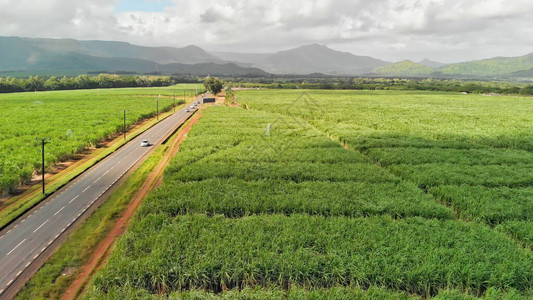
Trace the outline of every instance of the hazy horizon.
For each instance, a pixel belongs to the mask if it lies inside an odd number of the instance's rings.
[[[121,41],[144,46],[159,46],[182,47],[189,45],[196,45],[210,52],[269,53],[286,50],[305,45],[317,43],[335,50],[396,62],[408,59],[415,61],[427,59],[444,63],[452,63],[503,56],[507,57],[520,56],[533,52],[533,2],[519,0],[510,2],[505,0],[469,1],[433,0],[429,1],[403,0],[352,1],[342,0],[304,1],[300,0],[287,2],[275,0],[266,4],[259,1],[229,0],[204,0],[200,1],[182,0],[80,0],[73,2],[56,0],[28,1],[0,0],[0,35],[42,38],[69,38],[81,40]]]

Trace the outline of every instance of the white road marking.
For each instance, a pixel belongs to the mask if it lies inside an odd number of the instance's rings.
[[[30,265],[31,261],[29,262],[25,265],[25,269],[26,268]]]
[[[7,254],[6,256],[10,255],[13,251],[21,245],[26,239],[23,240],[17,245],[8,253]]]
[[[7,284],[7,286],[11,285],[11,284],[13,281],[13,279],[11,279]]]
[[[62,211],[65,207],[64,205],[61,209],[59,209],[56,213],[55,212],[53,216],[57,215],[58,213]]]
[[[42,226],[48,222],[48,220],[47,220],[41,224],[38,228],[33,231],[33,233],[34,233],[39,230]]]
[[[102,177],[104,175],[101,176],[94,181],[93,184],[97,183]]]
[[[1,290],[0,291],[0,295],[3,293],[4,289],[3,289]]]
[[[20,277],[19,276],[22,272],[22,270],[20,271],[16,274],[16,277]]]
[[[85,188],[82,192],[84,192],[90,188],[90,186],[89,186]]]
[[[40,254],[36,254],[33,258],[34,261],[39,255]]]
[[[41,253],[44,252],[44,251],[46,248],[47,247],[43,247],[40,251]]]
[[[71,203],[72,202],[80,196],[78,195],[71,200],[68,202]]]

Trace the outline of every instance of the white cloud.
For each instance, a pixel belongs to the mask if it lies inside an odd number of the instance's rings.
[[[212,50],[263,52],[281,50],[309,43],[325,43],[337,49],[391,60],[431,58],[446,61],[456,61],[500,55],[520,55],[533,51],[533,2],[526,0],[334,0],[249,1],[243,0],[175,0],[161,12],[123,11],[114,15],[114,8],[119,0],[79,0],[75,1],[49,0],[0,0],[0,35],[16,35],[38,37],[68,37],[82,39],[122,40],[141,45],[168,46],[182,46],[193,44]]]

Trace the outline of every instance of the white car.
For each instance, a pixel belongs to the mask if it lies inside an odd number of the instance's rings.
[[[142,140],[141,145],[141,147],[146,147],[150,146],[149,142],[146,138],[145,140]]]
[[[186,112],[190,112],[189,108],[186,108],[185,110]]]

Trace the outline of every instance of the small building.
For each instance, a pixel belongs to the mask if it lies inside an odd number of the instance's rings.
[[[203,102],[204,104],[207,103],[215,103],[215,98],[213,97],[211,98],[203,98]]]

